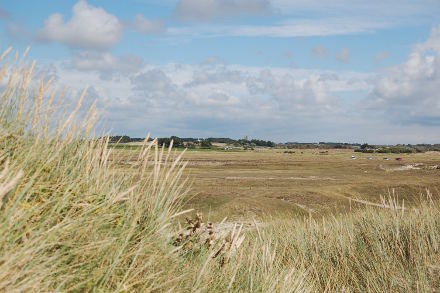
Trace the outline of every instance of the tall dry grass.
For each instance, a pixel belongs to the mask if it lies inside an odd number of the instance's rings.
[[[0,81],[3,86],[0,99],[0,209],[0,291],[33,291],[82,290],[86,288],[101,288],[115,290],[130,290],[134,288],[146,290],[157,290],[173,280],[166,272],[175,265],[170,260],[169,251],[164,250],[164,237],[163,229],[177,211],[185,189],[181,176],[185,163],[169,149],[160,148],[156,141],[150,142],[146,140],[130,170],[124,173],[115,172],[115,166],[119,163],[108,146],[108,137],[94,138],[93,127],[95,116],[93,105],[83,121],[76,119],[86,92],[81,95],[75,108],[66,117],[54,116],[56,92],[50,82],[41,82],[32,87],[32,72],[35,64],[28,65],[16,56],[8,57],[7,52],[1,56]]]
[[[182,174],[185,163],[170,149],[161,148],[156,141],[145,140],[143,146],[133,158],[135,162],[121,172],[117,167],[122,159],[113,155],[107,137],[95,138],[93,127],[96,117],[93,105],[83,120],[78,119],[85,91],[74,109],[65,118],[55,114],[56,92],[50,81],[36,83],[32,78],[33,65],[5,52],[0,59],[0,292],[45,291],[106,291],[235,292],[358,291],[437,291],[440,287],[440,217],[439,202],[428,195],[416,207],[404,209],[396,200],[370,207],[355,213],[325,218],[321,220],[285,218],[271,219],[247,231],[245,240],[234,231],[228,247],[239,240],[241,247],[228,256],[228,262],[219,262],[215,255],[226,242],[220,238],[207,246],[172,246],[172,235],[178,232],[175,221],[187,190]],[[210,236],[218,234],[216,223],[206,225]]]

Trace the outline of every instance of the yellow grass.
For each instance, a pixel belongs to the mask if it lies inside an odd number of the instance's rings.
[[[252,151],[241,152],[209,151],[189,151],[184,155],[188,162],[185,172],[192,183],[186,208],[193,208],[204,213],[210,220],[219,221],[226,216],[230,219],[250,220],[254,217],[258,218],[279,215],[283,217],[287,214],[302,217],[310,212],[315,217],[319,218],[324,215],[346,212],[364,207],[363,201],[379,204],[381,195],[386,196],[393,192],[409,205],[417,203],[421,194],[425,194],[427,189],[431,190],[435,197],[439,194],[440,186],[440,171],[434,168],[440,164],[440,152],[398,155],[385,155],[391,159],[385,162],[382,154],[366,154],[356,153],[357,160],[351,160],[352,150],[330,150],[327,155],[320,154],[318,150],[297,150],[292,154],[286,154],[283,150],[269,149],[262,152]],[[136,150],[120,148],[116,151],[115,157],[128,159]],[[403,161],[393,160],[402,155]],[[125,172],[125,165],[118,166]]]

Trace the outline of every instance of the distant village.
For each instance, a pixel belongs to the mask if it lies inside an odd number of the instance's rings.
[[[332,149],[351,149],[355,152],[370,153],[414,153],[430,151],[440,151],[440,144],[408,144],[386,145],[375,145],[355,143],[327,142],[292,142],[276,143],[270,140],[250,139],[246,136],[241,139],[223,138],[183,138],[175,136],[165,137],[157,138],[159,144],[168,147],[172,140],[174,148],[203,149],[215,149],[228,151],[239,150],[253,150],[265,148],[288,149],[321,149],[325,150]],[[133,138],[126,135],[110,136],[110,143],[131,144],[142,142],[145,138]]]

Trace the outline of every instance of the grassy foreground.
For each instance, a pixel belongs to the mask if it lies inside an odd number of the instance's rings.
[[[440,289],[440,216],[439,203],[427,194],[416,208],[405,209],[392,200],[382,202],[382,207],[367,207],[362,211],[321,219],[271,219],[244,232],[234,231],[224,238],[216,228],[222,225],[214,223],[214,238],[210,248],[195,237],[174,246],[172,242],[177,232],[176,217],[180,215],[187,186],[182,174],[185,163],[170,149],[160,148],[155,141],[143,143],[130,162],[131,172],[116,172],[116,166],[120,163],[108,146],[108,138],[95,139],[93,128],[95,117],[93,105],[84,119],[77,119],[84,93],[75,109],[63,118],[55,114],[55,92],[50,82],[35,84],[31,77],[33,67],[3,53],[0,69],[0,292],[33,291],[198,291],[283,292],[306,291],[434,291]],[[220,262],[215,253],[229,243],[229,262]],[[243,240],[242,234],[245,240],[240,245],[230,239]]]

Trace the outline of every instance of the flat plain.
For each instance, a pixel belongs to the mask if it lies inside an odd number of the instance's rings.
[[[440,163],[440,153],[434,152],[411,154],[370,154],[356,153],[351,150],[331,150],[324,152],[318,149],[294,150],[272,149],[260,149],[262,150],[244,151],[189,150],[183,155],[188,164],[184,175],[189,178],[190,190],[186,207],[202,212],[215,222],[226,216],[230,219],[247,220],[254,218],[284,216],[288,214],[295,216],[321,216],[330,213],[334,214],[364,207],[367,203],[380,204],[382,195],[385,199],[389,196],[396,197],[407,205],[417,202],[429,191],[436,197],[440,194],[440,170],[436,168]],[[127,154],[131,150],[127,149],[123,153]]]
[[[189,151],[184,155],[189,164],[186,171],[192,182],[190,194],[192,198],[187,205],[212,216],[215,220],[223,216],[243,218],[250,218],[256,216],[274,216],[278,214],[289,213],[296,215],[319,215],[329,213],[337,213],[364,206],[354,200],[364,200],[374,203],[380,203],[380,196],[395,196],[409,204],[420,199],[427,189],[434,195],[440,194],[440,170],[435,168],[440,164],[440,153],[424,153],[404,155],[365,154],[355,153],[350,150],[330,150],[325,155],[318,150],[290,150],[289,154],[281,150],[264,150],[262,151],[228,152],[218,151]],[[396,161],[396,157],[401,157],[402,161]],[[356,158],[352,159],[353,154]]]

